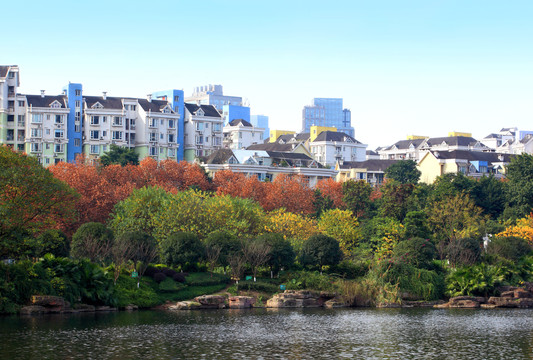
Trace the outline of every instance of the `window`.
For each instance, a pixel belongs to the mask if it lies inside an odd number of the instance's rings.
[[[149,140],[150,142],[154,142],[157,141],[157,133],[153,133],[153,132],[149,134]]]
[[[50,144],[48,143],[47,142],[45,146],[46,150],[49,150],[50,148]]]
[[[175,141],[175,135],[173,134],[168,134],[168,142],[170,143],[174,143]]]
[[[160,140],[163,140],[164,138],[164,134],[162,133],[160,133]]]
[[[48,164],[46,165],[50,164],[50,158],[46,158],[45,160],[45,164]]]
[[[79,138],[75,138],[74,141],[74,146],[77,147],[81,146],[81,140]]]
[[[41,150],[41,144],[37,143],[31,143],[31,152],[40,152]]]
[[[98,145],[91,145],[90,148],[90,153],[93,154],[98,154],[99,152],[99,150],[100,146]]]
[[[8,129],[7,132],[7,141],[13,141],[14,139],[14,130],[12,129]]]
[[[176,152],[175,149],[169,148],[167,151],[167,156],[170,157],[174,157],[176,156]]]
[[[38,138],[42,137],[42,129],[32,128],[31,131],[31,137],[40,137]]]
[[[221,125],[220,123],[216,123],[214,124],[213,125],[213,131],[218,132],[221,130]]]
[[[64,149],[64,145],[62,144],[55,144],[54,148],[54,152],[59,153],[63,153]]]
[[[49,106],[52,108],[61,108],[61,104],[59,102],[55,101]]]
[[[120,131],[113,131],[112,134],[112,139],[115,140],[122,140],[123,136],[123,133]]]
[[[32,117],[32,123],[42,123],[43,119],[42,114],[33,114]]]
[[[102,152],[106,152],[107,150],[107,145],[102,145]]]
[[[203,136],[196,136],[196,144],[203,144]]]
[[[179,102],[179,96],[174,96],[174,102]]]
[[[157,148],[155,147],[151,147],[150,146],[149,151],[150,156],[154,156],[157,155]]]
[[[81,101],[80,100],[76,100],[75,102],[75,106],[76,108],[80,108],[81,104]]]
[[[81,126],[79,125],[75,125],[75,132],[80,132],[81,130]]]
[[[75,95],[77,96],[81,96],[81,91],[82,90],[78,89],[76,90],[75,91]]]
[[[208,129],[209,127],[209,123],[205,123],[205,129]]]
[[[203,130],[204,128],[204,123],[200,122],[197,122],[196,125],[196,130],[199,131]]]
[[[102,135],[100,136],[105,137],[107,136],[107,131],[102,131]]]
[[[23,101],[18,101],[18,106],[20,107],[24,107],[25,106],[25,102]]]
[[[163,154],[164,150],[163,148],[160,148],[159,151],[160,154]]]
[[[50,133],[50,129],[46,128],[48,129],[45,129],[45,133],[46,135],[50,135],[51,131]]]
[[[260,133],[259,135],[259,139],[262,140],[263,140],[263,133]]]
[[[58,124],[62,124],[63,122],[63,116],[61,115],[55,115],[55,123]]]
[[[153,128],[157,127],[157,120],[155,119],[149,119],[149,127]]]
[[[130,119],[130,123],[131,129],[135,129],[135,119]]]
[[[213,145],[218,146],[222,145],[221,144],[221,138],[219,137],[213,137]]]
[[[168,122],[168,128],[172,129],[175,128],[175,121],[171,119],[169,119]]]
[[[97,125],[99,124],[100,120],[99,116],[91,116],[91,125]]]
[[[64,131],[62,130],[55,130],[54,138],[59,139],[63,138],[64,134]]]
[[[113,119],[113,125],[116,126],[122,126],[123,122],[123,121],[122,117],[115,116]]]
[[[161,119],[160,121],[160,125],[163,126],[164,126],[164,119]]]
[[[239,138],[243,139],[242,138],[243,133],[241,132],[239,132]]]
[[[8,78],[9,77],[10,78],[14,78],[15,77],[15,73],[13,72],[9,72]]]
[[[101,117],[102,123],[106,123],[107,121],[107,117],[105,116],[103,116]]]
[[[90,139],[94,140],[98,140],[99,138],[99,133],[101,132],[97,131],[90,131]]]
[[[18,121],[19,125],[22,125],[23,126],[25,122],[25,115],[18,115]]]

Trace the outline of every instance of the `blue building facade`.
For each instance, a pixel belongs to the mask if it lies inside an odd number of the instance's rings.
[[[68,139],[67,150],[67,162],[73,162],[78,155],[82,153],[82,113],[83,109],[82,107],[83,89],[82,84],[76,83],[70,83],[63,88],[68,100],[68,104],[67,105],[70,110],[67,120],[67,135]]]
[[[250,122],[250,109],[249,107],[234,105],[223,105],[223,113],[222,113],[224,121],[224,126],[233,120],[238,119],[242,119]]]
[[[269,119],[269,117],[265,115],[251,115],[250,118],[250,122],[253,126],[266,129],[265,130],[262,137],[267,140],[270,136]]]
[[[347,109],[343,109],[343,98],[313,98],[313,105],[305,106],[302,113],[302,132],[309,132],[311,126],[335,127],[338,131],[343,132],[351,136],[354,136],[354,130],[351,124],[351,112]]]
[[[172,105],[173,110],[179,113],[180,117],[178,124],[178,132],[177,141],[178,145],[177,156],[177,160],[180,161],[184,159],[184,119],[185,115],[184,106],[184,90],[171,89],[173,90],[157,91],[152,93],[152,97],[158,100],[162,100],[167,101]]]

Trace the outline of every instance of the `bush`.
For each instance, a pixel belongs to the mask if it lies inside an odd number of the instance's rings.
[[[446,249],[446,257],[449,261],[452,266],[465,266],[472,265],[478,262],[480,258],[481,254],[481,243],[479,240],[472,238],[462,238],[464,239],[451,240]]]
[[[72,256],[76,258],[87,258],[93,262],[105,262],[109,260],[111,256],[111,251],[113,244],[113,233],[102,224],[100,223],[93,222],[84,224],[78,228],[72,239]]]
[[[190,286],[209,286],[223,284],[227,284],[231,282],[231,280],[229,276],[221,274],[213,273],[201,272],[196,273],[192,273],[189,275],[184,275],[187,276],[186,283]]]
[[[159,299],[155,291],[150,286],[146,286],[142,281],[139,288],[137,286],[137,280],[125,275],[121,275],[117,281],[115,288],[115,296],[117,300],[117,306],[124,307],[130,304],[136,305],[142,308],[147,308],[155,306],[160,303]]]
[[[365,276],[369,269],[369,262],[365,261],[357,261],[349,260],[345,259],[335,266],[332,270],[342,276],[349,279],[353,279]]]
[[[178,273],[176,271],[172,269],[167,268],[162,271],[167,277],[172,277],[176,274]]]
[[[300,262],[304,265],[312,267],[317,267],[321,270],[324,265],[334,265],[338,264],[342,257],[342,252],[340,249],[338,241],[331,237],[320,234],[311,236],[303,245],[300,258]]]
[[[446,278],[446,283],[447,295],[451,297],[456,296],[487,296],[494,295],[496,288],[500,285],[502,285],[505,279],[505,275],[501,268],[483,263],[478,265],[459,268],[451,271]]]
[[[160,282],[159,285],[159,291],[166,292],[173,292],[178,291],[184,288],[184,285],[175,282],[172,278],[168,277],[167,278]]]
[[[435,246],[430,240],[416,237],[398,243],[394,249],[393,256],[395,262],[404,262],[418,268],[430,269],[433,261],[437,254]]]
[[[145,271],[145,276],[151,277],[153,278],[155,274],[162,272],[161,270],[155,267],[151,266],[149,266]]]
[[[184,269],[193,269],[196,267],[196,263],[202,259],[204,255],[204,246],[195,233],[189,232],[179,232],[171,235],[161,241],[161,260],[168,265],[180,265]]]
[[[35,255],[38,257],[41,257],[48,253],[52,254],[57,257],[68,257],[70,249],[70,245],[68,240],[66,236],[62,231],[55,229],[49,229],[42,233],[37,239],[37,250]]]
[[[287,289],[294,290],[304,290],[329,291],[333,292],[337,290],[333,280],[330,276],[324,274],[320,274],[319,272],[300,271],[287,274],[283,280],[283,284],[285,284]]]
[[[180,283],[184,283],[186,280],[185,274],[183,273],[178,273],[176,272],[172,277],[173,280]]]
[[[524,239],[518,237],[514,237],[496,237],[492,238],[487,248],[487,254],[495,256],[514,261],[516,261],[525,256],[531,253],[532,249],[531,245]]]
[[[163,272],[159,272],[159,273],[154,274],[153,278],[155,282],[159,284],[167,278],[167,277]]]

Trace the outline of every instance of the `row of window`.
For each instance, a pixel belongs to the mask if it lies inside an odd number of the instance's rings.
[[[43,121],[43,114],[32,114],[32,123],[42,123]],[[65,119],[65,115],[61,115],[55,114],[57,115],[53,115],[54,117],[54,123],[57,124],[63,124]],[[52,119],[52,114],[46,114],[46,115],[45,119],[48,121]],[[19,116],[19,122],[22,116],[22,120],[24,120],[24,115],[20,115]]]
[[[103,140],[107,135],[107,131],[91,130],[90,133],[90,139],[93,140]],[[123,135],[125,134],[121,131],[111,131],[111,136],[112,140],[123,140]]]
[[[208,136],[195,136],[195,144],[198,145],[211,145],[210,142],[210,137]],[[220,146],[222,142],[222,139],[219,137],[213,137],[215,136],[211,137],[213,146]]]
[[[41,152],[42,150],[42,144],[40,143],[31,143],[31,147],[30,148],[31,152]],[[55,153],[64,153],[64,148],[65,150],[64,144],[53,144],[53,149]],[[51,147],[51,144],[45,144],[45,147],[48,151]]]
[[[30,128],[31,132],[30,133],[32,138],[41,138],[43,133],[41,128]],[[54,138],[59,139],[63,139],[64,137],[64,130],[59,129],[55,129],[57,130],[54,130]],[[45,133],[46,135],[50,135],[51,134],[51,130],[49,129],[45,129]]]
[[[209,129],[209,122],[196,122],[196,123],[195,127],[197,131],[201,131]],[[212,130],[215,132],[220,132],[222,127],[220,123],[214,123],[212,126]]]

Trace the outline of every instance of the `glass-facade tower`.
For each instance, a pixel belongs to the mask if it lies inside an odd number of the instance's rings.
[[[309,132],[311,126],[315,126],[336,127],[339,132],[343,132],[351,136],[354,136],[354,130],[351,124],[351,112],[347,109],[343,109],[343,98],[313,98],[313,105],[305,106],[302,113],[302,132]]]

